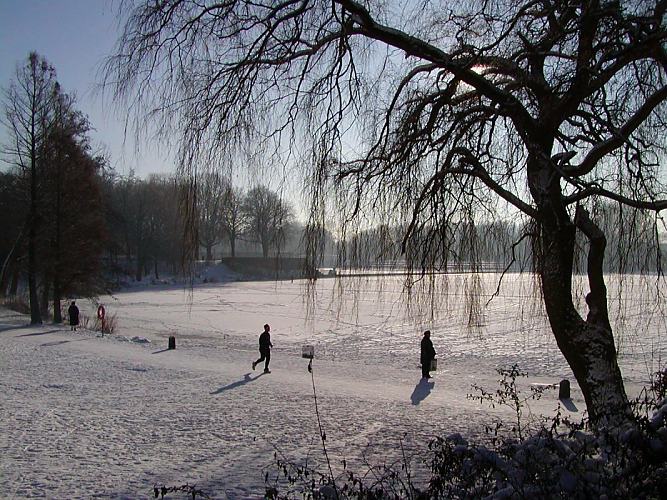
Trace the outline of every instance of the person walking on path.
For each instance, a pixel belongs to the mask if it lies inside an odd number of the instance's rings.
[[[68,309],[69,320],[72,331],[76,331],[76,327],[78,326],[79,322],[79,310],[74,301],[72,301]]]
[[[259,339],[259,350],[261,357],[252,363],[253,370],[255,370],[256,366],[263,361],[265,361],[264,373],[270,373],[269,366],[271,355],[271,351],[270,351],[273,346],[270,339],[270,325],[265,323],[264,327],[264,331],[260,334]]]
[[[436,357],[436,352],[430,339],[430,331],[426,330],[421,341],[421,354],[420,358],[422,370],[422,378],[427,379],[431,379],[430,373],[431,361]]]

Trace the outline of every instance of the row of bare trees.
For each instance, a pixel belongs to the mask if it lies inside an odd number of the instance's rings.
[[[109,239],[105,254],[105,267],[109,277],[117,282],[125,280],[128,275],[139,281],[152,271],[158,280],[161,273],[178,273],[182,251],[182,222],[180,217],[178,200],[181,192],[179,184],[173,177],[154,175],[145,180],[137,177],[132,173],[128,176],[120,176],[113,172],[109,172],[104,181],[103,188],[106,211],[106,223],[109,235]]]
[[[157,280],[162,273],[177,275],[181,272],[182,259],[185,252],[184,234],[193,232],[199,237],[195,253],[210,262],[224,253],[232,257],[236,256],[238,245],[242,244],[245,252],[260,253],[265,258],[289,248],[295,250],[298,245],[292,207],[275,192],[264,186],[257,186],[246,192],[218,173],[204,174],[194,183],[183,183],[176,175],[151,175],[145,180],[132,175],[120,176],[111,173],[105,177],[104,190],[109,238],[106,256],[106,265],[111,275],[118,280],[129,274],[138,282],[151,272]],[[190,199],[194,200],[197,218],[190,222],[192,231],[186,231],[181,204]]]
[[[279,194],[264,186],[257,186],[246,192],[232,185],[231,181],[218,172],[214,171],[202,175],[197,181],[195,190],[198,219],[198,242],[205,251],[205,259],[209,261],[213,259],[213,248],[227,240],[232,258],[236,256],[237,241],[249,241],[257,243],[261,249],[262,256],[266,258],[272,249],[278,250],[285,244],[286,231],[295,221],[294,210],[289,202],[281,198]]]
[[[527,271],[531,270],[534,264],[530,237],[531,228],[510,220],[483,221],[475,222],[464,220],[441,228],[445,234],[442,238],[449,247],[449,251],[433,270],[446,271],[453,269]],[[643,212],[622,207],[614,203],[603,202],[594,206],[592,212],[607,235],[608,243],[604,265],[605,272],[622,274],[633,273],[659,273],[662,267],[661,256],[667,251],[667,247],[656,232],[655,219]],[[406,261],[402,248],[406,225],[394,225],[381,224],[354,234],[343,243],[337,245],[336,264],[343,266],[355,267],[390,266],[429,266],[427,261]],[[574,259],[574,273],[586,274],[586,241],[578,237]],[[656,247],[662,250],[656,253]]]

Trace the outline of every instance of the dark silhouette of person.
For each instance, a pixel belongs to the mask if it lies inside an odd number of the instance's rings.
[[[271,355],[271,351],[270,351],[273,346],[270,339],[270,325],[265,323],[264,327],[264,331],[260,334],[259,339],[259,351],[261,357],[252,363],[253,370],[255,370],[257,364],[262,363],[260,362],[265,361],[264,373],[270,373],[269,366]]]
[[[421,353],[420,358],[422,370],[422,378],[427,379],[431,379],[430,373],[431,361],[435,358],[436,354],[433,344],[430,338],[430,331],[426,330],[421,341]]]
[[[69,320],[72,331],[76,331],[76,328],[79,324],[79,310],[74,301],[72,301],[68,309]]]

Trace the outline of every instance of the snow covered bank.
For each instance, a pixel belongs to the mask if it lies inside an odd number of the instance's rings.
[[[323,464],[307,364],[300,356],[301,343],[316,345],[315,378],[328,449],[335,470],[340,471],[344,459],[348,468],[361,472],[368,466],[400,460],[400,441],[412,456],[417,479],[426,477],[423,461],[430,438],[455,432],[474,438],[493,417],[510,415],[466,399],[472,383],[494,389],[497,377],[495,367],[513,360],[535,375],[524,383],[553,383],[568,370],[541,329],[513,330],[523,319],[501,319],[525,298],[509,294],[486,315],[490,337],[468,334],[462,329],[454,294],[447,314],[431,320],[403,316],[400,297],[392,288],[367,281],[343,292],[343,302],[335,300],[335,289],[317,289],[316,309],[309,317],[301,283],[231,283],[196,287],[192,292],[176,289],[157,291],[134,290],[101,299],[110,314],[118,314],[116,335],[101,337],[96,333],[52,325],[27,327],[28,318],[0,308],[0,426],[0,491],[9,498],[151,498],[153,484],[193,484],[214,498],[262,498],[265,472],[272,470],[276,449],[289,460]],[[430,384],[421,383],[417,354],[421,328],[430,327],[442,367]],[[264,322],[271,323],[274,349],[270,375],[253,372],[249,364],[257,357],[257,337]],[[557,404],[555,390],[531,407],[538,413],[551,414]],[[637,392],[645,366],[634,360],[623,369],[640,375],[629,383],[629,393]],[[574,419],[579,417],[585,406],[575,385],[569,412]],[[177,350],[167,350],[167,336],[177,336]],[[94,305],[80,301],[84,314],[93,315]],[[544,320],[536,315],[526,318],[527,324],[540,325]],[[134,336],[151,342],[132,342]]]

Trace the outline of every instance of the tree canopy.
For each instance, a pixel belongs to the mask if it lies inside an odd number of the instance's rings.
[[[603,269],[606,238],[596,219],[606,199],[627,209],[652,213],[655,250],[660,210],[667,208],[665,176],[666,25],[664,0],[611,1],[599,0],[505,0],[385,2],[346,0],[227,1],[166,0],[161,2],[138,2],[129,15],[115,56],[109,59],[105,71],[118,99],[128,98],[140,118],[156,119],[161,131],[180,132],[182,168],[187,172],[194,158],[222,159],[237,152],[241,144],[272,140],[282,146],[289,140],[289,155],[300,145],[309,154],[307,174],[312,194],[310,227],[318,228],[335,219],[358,229],[365,221],[403,224],[403,252],[410,267],[423,270],[442,268],[455,254],[454,235],[485,219],[516,217],[526,225],[521,238],[531,238],[534,261],[552,330],[581,387],[593,422],[627,422],[629,416],[608,311]],[[577,234],[585,240],[589,291],[585,318],[574,305],[572,288]]]

